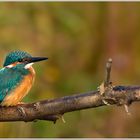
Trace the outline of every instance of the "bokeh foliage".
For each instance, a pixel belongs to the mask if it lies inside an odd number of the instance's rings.
[[[24,50],[36,56],[49,56],[49,61],[39,63],[34,66],[37,74],[35,83],[30,93],[24,100],[26,102],[31,102],[49,98],[55,98],[96,89],[99,84],[103,81],[105,72],[104,68],[107,58],[113,57],[112,80],[115,84],[135,85],[140,83],[140,68],[139,64],[140,58],[140,3],[126,3],[104,2],[100,3],[94,2],[75,2],[71,3],[61,2],[10,2],[4,3],[0,2],[0,54],[1,58],[0,63],[3,64],[3,59],[7,53],[13,50]],[[140,104],[138,103],[131,106],[131,116],[127,116],[123,107],[103,107],[68,113],[64,115],[66,121],[65,125],[60,119],[55,125],[51,122],[41,121],[28,123],[20,122],[10,122],[0,123],[0,137],[140,137],[140,128],[139,121],[140,117],[139,108]]]

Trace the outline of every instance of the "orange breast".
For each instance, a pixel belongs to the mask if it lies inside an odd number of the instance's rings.
[[[33,84],[35,76],[35,72],[33,68],[31,66],[29,69],[30,73],[26,76],[24,78],[21,82],[19,86],[14,90],[11,92],[13,93],[11,93],[5,97],[1,104],[3,106],[12,106],[16,105],[22,100],[24,96],[26,96],[29,91],[31,88]]]

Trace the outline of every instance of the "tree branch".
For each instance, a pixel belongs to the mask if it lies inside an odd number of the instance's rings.
[[[106,63],[109,63],[109,67],[105,67],[107,68],[107,73],[105,83],[106,83],[104,89],[104,94],[101,94],[101,90],[92,91],[81,94],[79,94],[68,96],[63,97],[55,99],[41,101],[33,103],[17,105],[18,106],[6,107],[0,107],[0,120],[1,122],[8,121],[22,121],[29,122],[27,121],[46,120],[56,122],[57,119],[61,118],[61,116],[65,113],[89,108],[93,108],[105,105],[107,105],[104,101],[104,100],[108,102],[111,105],[115,104],[118,105],[129,105],[133,102],[136,101],[140,101],[140,86],[113,86],[110,82],[111,61],[110,60]]]

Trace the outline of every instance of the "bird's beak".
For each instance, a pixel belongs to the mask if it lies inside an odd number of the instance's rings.
[[[30,59],[30,63],[32,63],[40,61],[47,60],[49,58],[45,57],[31,57]]]

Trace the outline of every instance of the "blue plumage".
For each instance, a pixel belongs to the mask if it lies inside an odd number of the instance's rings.
[[[15,51],[10,53],[6,56],[5,61],[3,65],[4,69],[3,67],[0,71],[0,102],[2,106],[10,106],[18,104],[26,94],[27,94],[31,87],[33,83],[35,75],[34,69],[31,66],[33,63],[48,59],[45,57],[33,57],[29,54],[25,52],[21,51]]]
[[[6,95],[11,93],[11,91],[15,89],[18,85],[19,84],[20,84],[24,76],[28,74],[29,72],[28,70],[24,69],[25,64],[24,66],[24,64],[19,64],[21,65],[18,65],[12,68],[4,68],[0,70],[0,102],[2,102]]]

